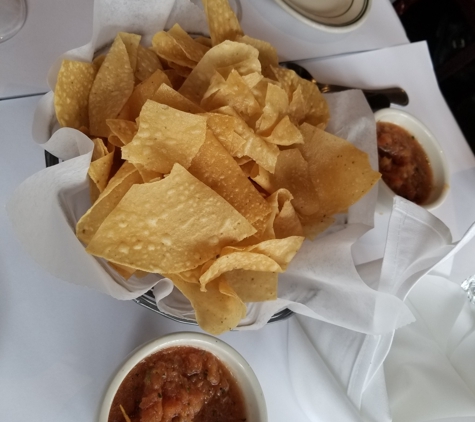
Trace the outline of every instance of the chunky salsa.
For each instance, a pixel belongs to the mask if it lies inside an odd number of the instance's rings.
[[[173,347],[158,352],[148,357],[134,367],[122,382],[114,399],[108,419],[109,422],[126,422],[125,413],[132,422],[186,422],[190,421],[199,422],[241,422],[246,421],[245,407],[241,392],[234,378],[225,366],[212,354],[206,351],[191,347]]]
[[[420,205],[424,204],[429,198],[433,185],[433,176],[431,167],[429,161],[425,152],[417,140],[410,133],[400,126],[386,122],[377,122],[377,139],[379,159],[379,170],[385,183],[398,195],[403,197]]]

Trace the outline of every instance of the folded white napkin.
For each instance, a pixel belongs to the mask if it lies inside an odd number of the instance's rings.
[[[427,352],[422,356],[416,351],[434,348],[437,342],[431,337],[414,342],[415,333],[420,325],[424,326],[417,309],[412,306],[417,322],[397,330],[395,351],[390,354],[386,368],[386,377],[382,369],[382,365],[390,349],[394,333],[379,335],[363,334],[320,321],[300,316],[293,320],[289,332],[289,368],[294,390],[299,402],[311,421],[423,421],[431,419],[417,418],[409,419],[408,415],[417,414],[427,403],[416,406],[417,397],[439,400],[439,408],[444,408],[440,400],[447,390],[444,379],[436,375],[457,372],[446,364],[444,369],[436,370],[442,356],[435,354],[430,367],[426,365]],[[426,280],[441,279],[426,274],[430,271],[435,272],[475,236],[475,224],[457,244],[451,244],[450,230],[435,217],[425,210],[401,198],[396,198],[390,219],[386,248],[382,262],[374,262],[359,268],[361,276],[373,287],[403,300],[420,279],[425,281],[414,292],[414,298],[425,305],[425,314],[439,315],[432,328],[438,328],[438,338],[446,336],[452,327],[462,302],[463,291],[455,285],[456,303],[449,305],[451,298],[438,294],[433,303],[418,292],[423,291]],[[464,376],[471,380],[471,394],[454,374],[448,380],[454,380],[454,396],[463,395],[463,399],[453,401],[454,408],[463,402],[464,406],[458,414],[475,415],[470,406],[475,409],[474,397],[475,375],[471,347],[475,345],[474,324],[472,319],[461,332],[450,332],[454,338],[449,349],[452,357],[464,355],[464,365],[471,365],[471,373]],[[454,414],[434,411],[440,417]],[[432,386],[430,391],[422,387],[428,384]],[[388,382],[389,402],[385,386]],[[463,365],[454,366],[463,372]],[[408,363],[404,370],[400,369],[403,363]],[[463,337],[471,331],[471,337]]]
[[[406,301],[416,318],[415,323],[396,331],[392,346],[384,365],[390,407],[394,422],[420,422],[444,420],[458,422],[475,420],[475,305],[469,302],[466,294],[460,287],[461,279],[455,283],[444,277],[438,276],[425,276],[412,290]],[[475,256],[475,244],[470,248]],[[475,266],[472,262],[472,270],[475,274]]]

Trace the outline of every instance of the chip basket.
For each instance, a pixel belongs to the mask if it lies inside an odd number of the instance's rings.
[[[155,298],[152,290],[150,290],[138,298],[132,300],[136,303],[154,312],[174,321],[190,325],[198,325],[194,319],[181,318],[170,314],[160,310],[157,306]],[[288,309],[283,309],[272,316],[268,322],[269,323],[280,321],[284,320],[290,317],[294,313]],[[57,157],[45,150],[45,159],[46,167],[50,167],[59,163],[60,161]]]

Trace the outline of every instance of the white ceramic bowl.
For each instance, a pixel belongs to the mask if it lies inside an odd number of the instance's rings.
[[[332,33],[345,33],[353,30],[361,26],[367,17],[371,8],[372,0],[273,0],[287,12],[304,23],[320,30]]]
[[[107,422],[112,402],[121,383],[135,365],[147,357],[163,349],[179,346],[190,346],[207,351],[215,355],[228,369],[235,378],[242,392],[249,422],[267,422],[267,413],[264,395],[258,380],[252,369],[242,356],[234,349],[224,342],[212,336],[200,333],[190,332],[179,332],[162,337],[145,344],[132,352],[113,378],[105,394],[98,418],[98,422]]]
[[[419,120],[410,114],[398,109],[389,108],[380,110],[375,113],[375,118],[376,122],[387,122],[395,124],[402,127],[412,134],[422,147],[426,153],[432,169],[434,180],[432,191],[426,203],[421,206],[429,210],[433,209],[440,205],[446,198],[449,188],[449,173],[447,164],[444,153],[437,140],[427,127]],[[384,202],[392,207],[392,201],[395,194],[381,179],[380,184],[380,201]]]

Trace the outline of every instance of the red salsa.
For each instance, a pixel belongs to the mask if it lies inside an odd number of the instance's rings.
[[[429,161],[425,152],[417,140],[410,133],[400,126],[386,122],[377,122],[377,138],[379,161],[379,170],[384,181],[396,194],[420,205],[425,203],[429,198],[433,185],[433,176],[431,167]]]
[[[247,420],[243,398],[234,378],[225,366],[212,354],[206,351],[191,347],[173,347],[158,352],[148,357],[133,368],[122,382],[113,401],[108,422],[122,422],[126,420],[120,408],[121,405],[132,422],[186,422],[190,421],[199,422],[243,422]]]

